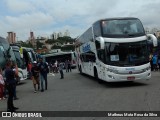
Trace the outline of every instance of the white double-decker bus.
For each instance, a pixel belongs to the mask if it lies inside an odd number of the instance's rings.
[[[75,44],[76,46],[75,50],[77,54],[77,65],[80,73],[84,73],[94,77],[100,82],[103,80],[109,82],[130,81],[143,80],[147,80],[151,78],[151,73],[149,59],[149,53],[147,43],[150,39],[155,47],[157,44],[157,40],[155,36],[150,34],[145,35],[145,31],[141,22],[138,18],[133,18],[115,18],[105,19],[99,20],[93,24],[90,28],[79,37],[77,39]]]

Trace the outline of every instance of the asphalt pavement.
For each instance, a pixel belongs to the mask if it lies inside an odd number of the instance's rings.
[[[48,89],[43,92],[37,91],[39,92],[35,93],[34,92],[32,80],[28,80],[22,81],[20,85],[17,86],[17,95],[20,100],[14,100],[14,105],[19,108],[18,112],[23,111],[80,111],[136,111],[160,111],[160,72],[152,72],[152,76],[151,80],[147,81],[130,82],[112,83],[106,83],[100,84],[93,78],[85,75],[81,75],[76,69],[69,73],[64,72],[64,79],[60,79],[60,73],[54,74],[48,74]],[[69,120],[126,120],[159,120],[159,117],[50,117],[46,118],[37,118],[41,119]],[[6,111],[7,100],[2,100],[0,103],[0,111]],[[1,119],[6,119],[5,117]],[[22,119],[27,119],[26,117]]]

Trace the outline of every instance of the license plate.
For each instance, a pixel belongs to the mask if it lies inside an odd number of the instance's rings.
[[[127,80],[135,80],[135,77],[133,76],[129,76],[131,77],[127,77]]]

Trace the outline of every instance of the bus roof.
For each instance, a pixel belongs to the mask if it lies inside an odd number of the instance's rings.
[[[11,46],[13,50],[20,50],[20,47],[15,45],[9,45]]]
[[[98,20],[92,24],[96,24],[94,23],[102,21],[107,20],[115,20],[128,19],[137,19],[139,18],[131,17],[117,17],[113,18],[106,18]]]

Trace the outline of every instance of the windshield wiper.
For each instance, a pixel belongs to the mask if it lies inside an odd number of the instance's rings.
[[[133,34],[127,34],[128,36],[132,37],[136,36]]]
[[[130,33],[127,31],[123,32],[127,35],[131,37],[134,37],[135,35]]]

